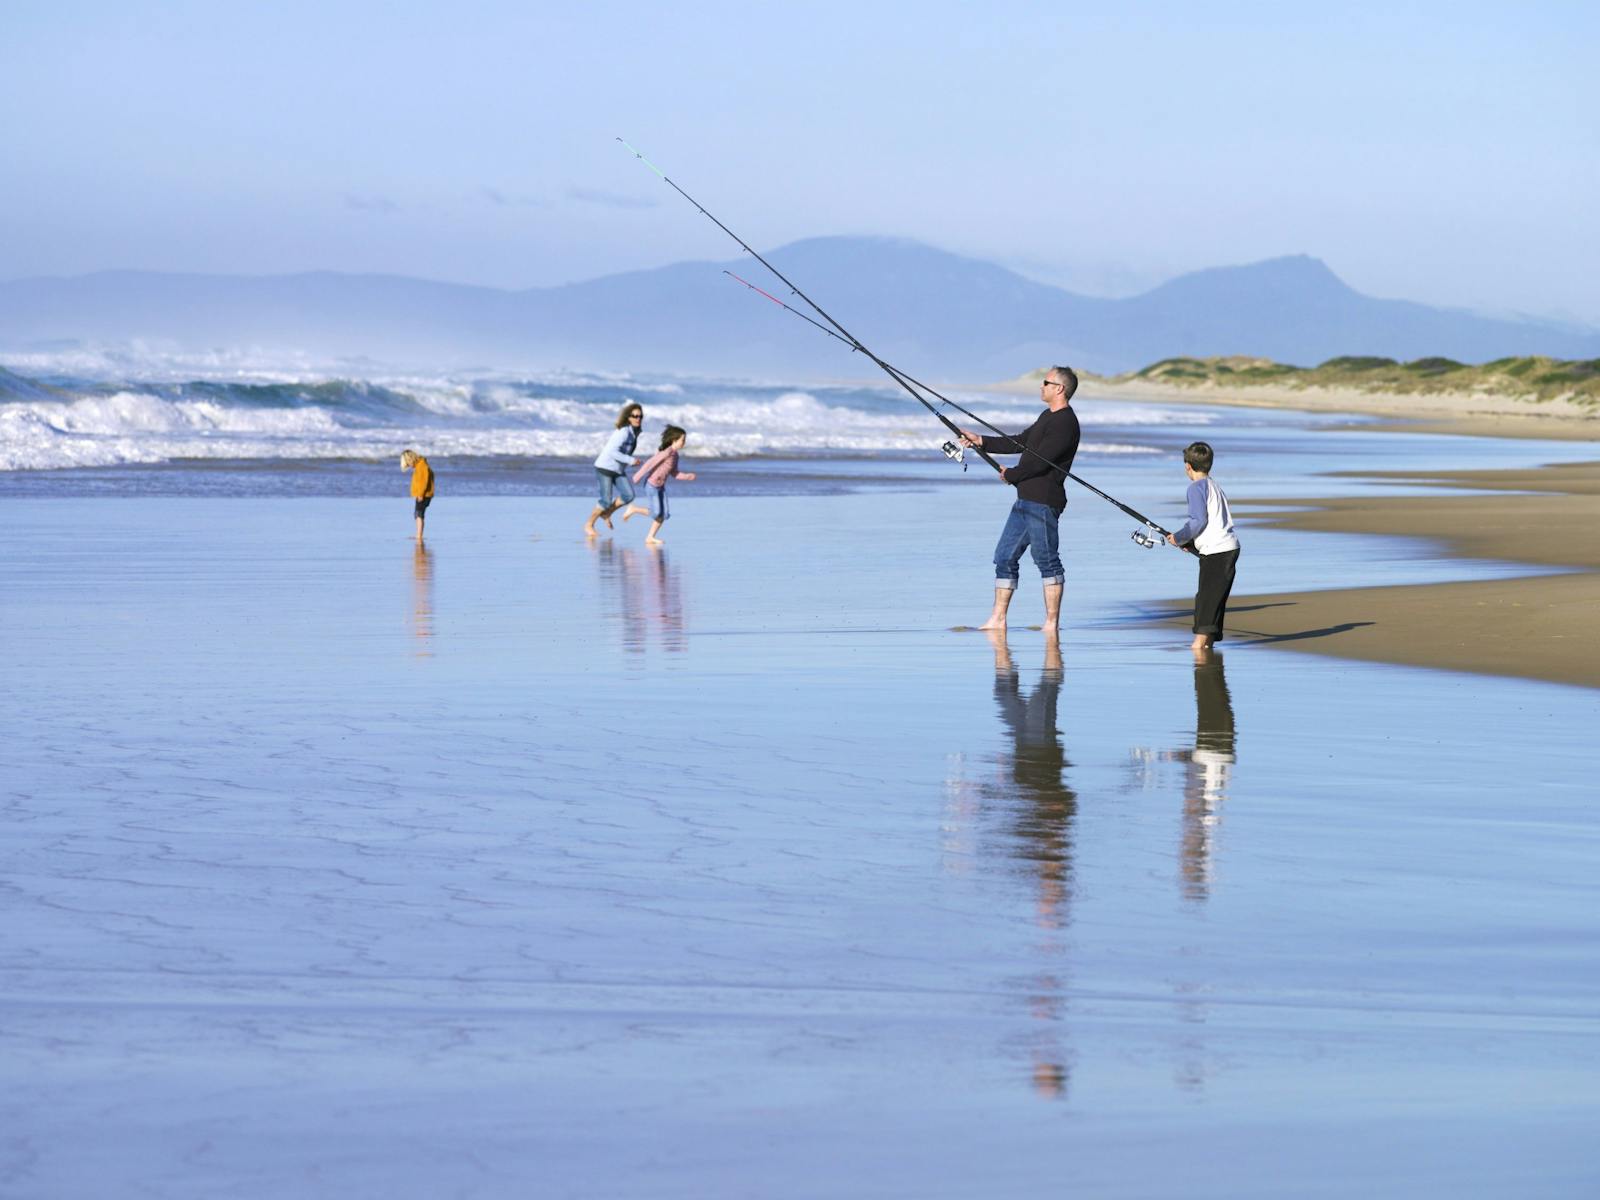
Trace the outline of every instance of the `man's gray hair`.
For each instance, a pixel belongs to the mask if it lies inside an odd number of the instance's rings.
[[[1072,368],[1062,365],[1051,366],[1049,373],[1054,375],[1063,385],[1063,394],[1065,399],[1070,400],[1074,395],[1079,383],[1078,376]]]

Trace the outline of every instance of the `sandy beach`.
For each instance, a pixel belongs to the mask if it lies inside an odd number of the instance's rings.
[[[1387,394],[1351,388],[1323,387],[1293,387],[1266,384],[1247,387],[1183,386],[1152,381],[1120,382],[1092,377],[1082,384],[1085,397],[1148,403],[1278,409],[1335,414],[1362,414],[1385,418],[1385,426],[1395,430],[1478,436],[1576,441],[1600,441],[1600,413],[1591,407],[1564,400],[1537,402],[1489,394]],[[1037,385],[1018,380],[992,389],[1010,394],[1029,394]]]
[[[1309,591],[1260,592],[1249,589],[1249,546],[1229,624],[1232,636],[1308,653],[1600,687],[1600,644],[1591,633],[1600,592],[1600,462],[1503,469],[1340,472],[1332,461],[1319,465],[1326,473],[1408,488],[1438,489],[1438,496],[1310,497],[1275,499],[1234,491],[1234,507],[1247,535],[1250,527],[1423,539],[1459,562],[1460,581],[1339,589],[1337,572]],[[1096,379],[1085,383],[1083,405],[1112,401],[1372,415],[1386,420],[1359,427],[1374,434],[1421,433],[1480,438],[1538,439],[1557,444],[1600,440],[1600,422],[1593,410],[1561,400],[1534,406],[1504,397],[1457,395],[1384,395],[1347,389],[1258,386],[1230,389],[1140,383],[1118,384]],[[1561,569],[1561,574],[1534,573],[1518,578],[1480,579],[1481,563],[1489,560]],[[1188,623],[1192,596],[1162,604],[1160,618],[1175,626]],[[998,390],[1021,395],[1029,386],[1021,381]]]
[[[1346,497],[1288,502],[1251,498],[1236,505],[1242,523],[1317,533],[1360,533],[1431,540],[1461,560],[1462,582],[1265,594],[1246,590],[1234,600],[1229,624],[1232,635],[1304,652],[1600,687],[1600,642],[1593,637],[1593,617],[1600,602],[1600,462],[1528,470],[1391,473],[1366,477],[1440,488],[1440,496]],[[1474,560],[1497,560],[1564,569],[1562,573],[1507,579],[1473,579]],[[1183,601],[1173,601],[1170,622],[1186,621]]]

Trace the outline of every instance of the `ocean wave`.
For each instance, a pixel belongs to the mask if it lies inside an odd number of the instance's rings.
[[[708,458],[839,453],[860,454],[936,449],[949,434],[921,406],[891,388],[844,387],[790,388],[715,382],[663,382],[587,373],[564,373],[546,378],[452,378],[411,374],[369,378],[342,376],[92,380],[61,375],[31,378],[17,371],[15,357],[0,379],[0,471],[166,462],[181,459],[384,459],[408,445],[433,456],[504,456],[590,459],[600,450],[624,404],[641,403],[648,413],[640,452],[652,450],[661,427],[669,422],[691,431],[691,453]],[[1038,416],[1037,404],[963,392],[952,398],[991,425],[1018,431]],[[1155,449],[1113,437],[1093,438],[1094,421],[1085,454],[1154,454]],[[939,408],[960,425],[978,423],[951,408]]]

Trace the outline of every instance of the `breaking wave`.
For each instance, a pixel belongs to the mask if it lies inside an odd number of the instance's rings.
[[[689,429],[696,457],[722,458],[828,452],[855,455],[935,448],[947,433],[921,407],[893,388],[833,386],[802,390],[761,384],[639,379],[621,375],[558,373],[536,379],[331,375],[241,361],[102,361],[80,353],[71,357],[11,356],[0,370],[0,471],[32,470],[196,460],[384,459],[410,445],[432,456],[592,458],[604,442],[622,405],[636,401],[646,408],[646,445],[666,422]],[[1158,409],[1119,405],[1086,418],[1085,454],[1142,454],[1159,452],[1137,440],[1095,439],[1096,427],[1158,427],[1168,418]],[[1001,428],[1020,429],[1038,414],[1034,401],[961,392],[951,398]]]

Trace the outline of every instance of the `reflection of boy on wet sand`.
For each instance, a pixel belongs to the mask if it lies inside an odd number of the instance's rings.
[[[1196,726],[1193,747],[1163,751],[1139,748],[1132,750],[1134,765],[1146,787],[1155,786],[1152,763],[1180,763],[1184,767],[1182,830],[1180,853],[1181,886],[1186,899],[1207,900],[1213,874],[1213,844],[1236,755],[1235,721],[1221,655],[1209,651],[1196,657],[1193,672],[1196,707]]]
[[[1180,754],[1186,761],[1184,804],[1183,871],[1186,895],[1193,899],[1205,899],[1212,879],[1212,834],[1219,820],[1220,803],[1225,797],[1235,758],[1235,720],[1220,654],[1213,654],[1195,665],[1194,674],[1197,713],[1194,749]]]
[[[1193,670],[1196,701],[1196,730],[1193,748],[1164,754],[1168,760],[1182,762],[1185,768],[1181,870],[1184,894],[1189,900],[1207,900],[1212,879],[1214,832],[1220,821],[1220,805],[1226,794],[1235,758],[1235,720],[1220,654],[1212,654],[1197,662]]]

